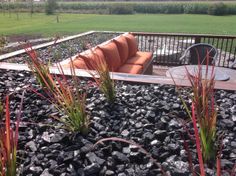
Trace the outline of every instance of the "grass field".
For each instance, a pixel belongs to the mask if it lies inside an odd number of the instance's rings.
[[[47,16],[44,14],[34,14],[32,19],[28,13],[20,13],[17,21],[16,14],[12,13],[10,18],[7,13],[5,14],[0,14],[0,35],[25,34],[41,34],[45,36],[51,36],[57,34],[74,34],[91,30],[99,30],[122,31],[134,31],[155,32],[178,33],[198,33],[213,34],[236,35],[236,16],[220,16],[198,15],[159,15],[161,14],[155,15],[138,14],[132,15],[107,15],[85,14],[59,14],[59,23],[56,22],[56,16]]]

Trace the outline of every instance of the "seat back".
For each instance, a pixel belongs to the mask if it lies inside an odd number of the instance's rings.
[[[213,46],[209,44],[203,43],[199,43],[191,46],[186,49],[183,55],[180,59],[182,63],[185,63],[195,65],[201,64],[202,65],[214,65],[217,57],[218,53],[217,49]]]

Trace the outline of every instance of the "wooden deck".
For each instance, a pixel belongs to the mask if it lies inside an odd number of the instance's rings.
[[[160,76],[166,76],[166,71],[171,67],[165,66],[159,65],[161,66],[157,65],[153,65],[153,75]]]

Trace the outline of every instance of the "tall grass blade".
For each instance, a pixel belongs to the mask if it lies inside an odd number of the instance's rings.
[[[205,176],[204,164],[203,161],[202,154],[201,150],[200,139],[197,126],[197,122],[195,114],[195,107],[193,102],[192,104],[192,117],[194,129],[195,138],[196,142],[197,153],[200,167],[200,170],[201,176]]]

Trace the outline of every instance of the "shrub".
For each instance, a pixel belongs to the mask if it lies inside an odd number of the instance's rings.
[[[220,2],[221,3],[215,3],[209,6],[208,13],[210,15],[223,15],[227,14],[227,7],[224,3]]]
[[[57,10],[58,5],[56,1],[57,0],[47,0],[45,7],[45,12],[47,15],[51,15],[55,13],[56,8]]]
[[[187,14],[207,14],[208,12],[208,6],[209,6],[208,4],[194,3],[187,3],[183,5],[183,12]]]
[[[134,8],[135,12],[140,13],[145,13],[158,14],[162,13],[169,14],[176,14],[183,13],[183,8],[181,3],[149,3],[142,3],[138,4],[134,4]]]
[[[133,14],[134,12],[133,7],[129,5],[121,4],[116,4],[118,5],[114,5],[110,6],[109,10],[109,14]]]
[[[236,13],[236,4],[228,4],[227,7],[227,13],[230,14],[235,15]]]

